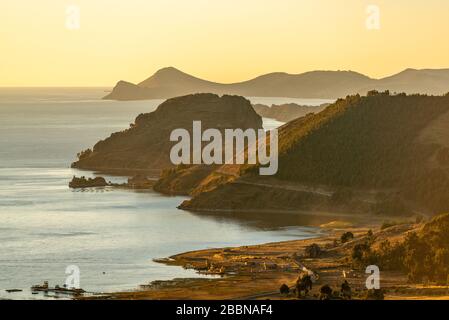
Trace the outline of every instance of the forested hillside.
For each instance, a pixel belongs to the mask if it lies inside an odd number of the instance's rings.
[[[435,210],[449,209],[449,142],[444,146],[444,138],[439,142],[422,138],[423,129],[431,131],[434,121],[449,112],[449,96],[399,95],[391,95],[384,93],[370,92],[366,98],[357,95],[341,99],[322,112],[293,121],[283,128],[280,133],[280,152],[278,178],[296,181],[308,184],[317,184],[338,187],[385,189],[397,188],[405,197],[421,202]],[[439,132],[449,140],[449,121],[446,132]]]
[[[373,203],[371,210],[376,213],[389,214],[404,214],[416,212],[439,213],[449,210],[449,95],[443,96],[409,95],[402,94],[392,95],[387,92],[370,91],[367,96],[354,95],[338,100],[321,112],[297,119],[281,127],[279,134],[279,169],[273,187],[278,187],[279,181],[312,187],[324,187],[335,192],[335,199],[344,194],[350,209],[354,206],[351,203],[351,194],[358,193],[358,200],[372,196],[368,203]],[[196,197],[183,204],[183,208],[199,210],[216,207],[217,199],[222,199],[221,207],[239,209],[239,202],[250,202],[254,207],[263,202],[265,208],[269,207],[265,200],[269,198],[278,208],[283,200],[274,194],[268,198],[269,188],[251,193],[251,197],[242,198],[241,194],[226,191],[233,189],[216,185],[213,189],[210,184],[205,188],[203,182],[201,188],[208,190],[204,193],[192,192]],[[249,177],[255,186],[261,178],[257,166],[242,166],[240,170],[241,177],[232,183]],[[302,196],[298,192],[290,195],[293,210],[299,208],[299,203],[293,198]],[[226,172],[226,166],[213,173]],[[336,206],[330,200],[331,208]]]

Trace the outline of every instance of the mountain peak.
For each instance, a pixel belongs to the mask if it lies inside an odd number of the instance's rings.
[[[166,73],[174,74],[181,73],[181,74],[185,73],[176,68],[172,66],[168,66],[170,67],[165,67],[160,69],[157,71],[156,71],[154,75],[159,74],[168,74]]]
[[[164,86],[183,85],[193,82],[193,86],[198,85],[197,81],[204,82],[204,80],[199,79],[184,72],[174,67],[170,66],[171,67],[165,67],[157,71],[150,77],[138,84],[139,86],[148,88],[155,87]],[[187,94],[192,92],[186,92]]]

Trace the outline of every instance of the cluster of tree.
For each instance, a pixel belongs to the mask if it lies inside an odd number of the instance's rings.
[[[80,160],[87,158],[92,154],[92,150],[89,148],[85,150],[80,151],[82,152],[77,153],[77,157],[79,161]]]
[[[313,243],[305,248],[305,257],[310,258],[315,258],[319,257],[322,253],[323,252],[321,248],[318,244]]]
[[[330,285],[326,284],[320,287],[319,291],[319,295],[314,295],[321,300],[342,299],[347,300],[351,300],[352,296],[352,290],[350,285],[346,279],[340,286],[340,291],[335,290],[334,291]],[[313,282],[311,276],[307,274],[299,276],[292,291],[287,284],[282,284],[279,290],[280,294],[284,295],[288,295],[292,292],[299,298],[306,297],[313,288]]]
[[[346,232],[342,234],[340,239],[343,244],[354,239],[354,236],[352,232]]]
[[[110,184],[102,177],[86,178],[85,176],[79,177],[73,176],[72,180],[69,183],[69,187],[72,188],[83,188],[102,187],[107,186]]]
[[[411,282],[424,282],[429,281],[444,285],[448,284],[449,278],[449,214],[444,214],[436,217],[425,225],[421,231],[408,233],[403,241],[395,243],[391,243],[387,240],[384,241],[374,250],[370,241],[355,245],[352,252],[352,260],[355,265],[360,265],[377,264],[381,269],[388,270],[399,270],[407,273]]]
[[[289,123],[280,130],[279,143],[279,165],[278,178],[316,185],[325,185],[341,188],[398,189],[401,198],[410,199],[439,213],[449,209],[449,177],[447,173],[449,152],[441,146],[417,142],[421,130],[431,125],[432,121],[449,110],[449,96],[404,95],[406,94],[391,95],[387,93],[370,92],[369,96],[355,95],[340,99],[320,113],[305,116]],[[408,209],[401,205],[394,208],[394,202],[398,203],[397,199],[387,199],[376,209],[382,211],[403,211]],[[351,196],[348,192],[334,195],[337,202]],[[430,159],[438,159],[437,166],[429,166]]]

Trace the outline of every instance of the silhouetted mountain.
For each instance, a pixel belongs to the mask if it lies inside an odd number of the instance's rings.
[[[381,79],[376,85],[375,89],[380,91],[389,90],[392,92],[404,92],[408,94],[418,93],[425,94],[431,94],[440,95],[449,92],[449,69],[424,69],[420,70],[412,69],[407,69],[392,76]],[[372,89],[370,88],[364,87],[367,89]]]
[[[371,90],[389,90],[393,92],[432,94],[443,94],[449,91],[449,69],[433,70],[428,69],[420,70],[408,69],[395,75],[381,79],[373,79],[359,73],[351,71],[313,71],[300,74],[274,73],[263,75],[247,81],[229,84],[224,84],[203,80],[187,74],[172,67],[160,69],[152,76],[136,85],[128,82],[120,81],[104,99],[123,100],[158,99],[203,92],[209,92],[221,95],[230,94],[246,96],[308,98],[325,98],[334,99],[356,93],[363,94]]]

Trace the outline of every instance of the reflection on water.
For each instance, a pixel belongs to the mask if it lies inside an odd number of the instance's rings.
[[[297,227],[301,227],[301,230],[306,230],[313,233],[320,232],[314,226],[318,226],[330,223],[336,221],[343,221],[351,223],[355,225],[361,223],[366,223],[366,216],[361,216],[353,215],[344,216],[329,212],[321,212],[289,211],[291,212],[273,210],[264,212],[257,211],[249,212],[242,211],[230,212],[190,212],[191,214],[202,218],[210,219],[219,223],[236,223],[251,228],[268,231],[273,230],[282,230],[285,235],[292,231],[297,233]]]
[[[31,294],[28,288],[47,279],[52,286],[65,283],[65,268],[69,265],[77,265],[81,271],[81,286],[88,291],[104,291],[129,290],[151,280],[198,276],[194,272],[155,263],[151,259],[165,257],[181,252],[196,249],[280,241],[315,236],[316,229],[302,226],[300,221],[286,221],[268,229],[256,214],[242,220],[193,214],[175,209],[186,198],[162,196],[153,192],[105,188],[82,190],[70,190],[67,185],[73,175],[92,175],[88,172],[79,172],[69,168],[77,152],[108,136],[114,131],[125,129],[139,113],[152,111],[161,101],[118,102],[95,100],[103,94],[102,90],[58,92],[51,90],[34,90],[23,92],[18,89],[7,91],[0,89],[0,298],[43,298]],[[20,293],[6,293],[5,289],[25,289]],[[110,181],[121,182],[124,178],[108,176]]]
[[[154,258],[166,257],[181,252],[195,249],[267,242],[314,236],[315,230],[307,228],[277,229],[261,229],[255,224],[226,220],[210,219],[175,209],[186,198],[180,197],[167,197],[148,191],[133,191],[122,189],[101,188],[71,191],[66,185],[73,174],[81,174],[71,169],[48,169],[43,168],[15,170],[17,180],[13,179],[8,169],[0,169],[0,217],[1,221],[0,240],[2,247],[0,254],[0,289],[25,288],[45,280],[53,284],[62,284],[65,278],[64,271],[67,265],[74,264],[80,266],[83,288],[92,291],[124,290],[134,288],[146,280],[169,279],[176,277],[197,276],[192,272],[174,267],[168,267],[152,262]],[[42,175],[26,175],[31,170],[38,170]],[[24,179],[34,180],[34,184],[21,184]],[[8,180],[2,179],[4,175],[10,176]]]

